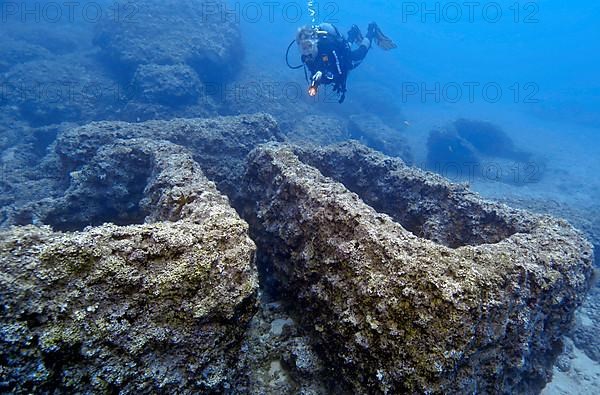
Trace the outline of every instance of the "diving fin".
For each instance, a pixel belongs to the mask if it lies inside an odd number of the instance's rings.
[[[372,22],[368,27],[368,32],[366,36],[369,40],[374,41],[378,46],[384,50],[389,50],[397,48],[397,46],[391,39],[384,35],[380,28],[378,27],[376,23]]]
[[[347,35],[348,39],[349,42],[358,44],[362,42],[363,38],[362,34],[360,30],[357,25],[352,25],[351,29],[350,30]]]

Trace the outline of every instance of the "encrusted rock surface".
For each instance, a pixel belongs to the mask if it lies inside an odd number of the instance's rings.
[[[70,173],[70,185],[63,196],[53,199],[44,199],[28,206],[19,213],[19,221],[49,224],[61,230],[77,230],[89,225],[99,225],[105,222],[111,222],[122,225],[162,219],[176,221],[188,203],[197,203],[195,199],[205,193],[202,183],[192,182],[194,173],[202,173],[198,164],[191,159],[191,155],[182,147],[165,141],[133,138],[126,140],[118,139],[109,144],[100,146],[96,154],[85,164]],[[177,194],[163,202],[163,198],[148,194],[156,194],[156,183],[163,189],[167,186],[177,186],[169,194]],[[220,195],[215,195],[214,188],[209,190],[211,197],[210,201],[217,201],[228,207],[228,200]]]
[[[152,64],[139,66],[133,78],[134,91],[138,99],[147,103],[158,103],[175,107],[185,105],[197,100],[203,89],[202,84],[194,70],[185,65],[156,65]]]
[[[52,145],[57,135],[67,129],[75,125],[65,123],[65,124],[32,128],[26,125],[11,122],[15,129],[3,135],[12,146],[5,147],[0,156],[0,226],[12,224],[17,207],[23,206],[29,202],[62,195],[64,191],[63,176],[57,168],[57,162],[53,154],[47,154],[52,151]]]
[[[66,392],[73,393],[221,393],[231,386],[246,325],[255,313],[258,283],[254,262],[255,246],[248,236],[248,226],[229,205],[227,200],[203,174],[198,165],[184,149],[166,142],[132,139],[103,147],[93,159],[107,159],[106,163],[83,167],[80,186],[89,178],[95,177],[103,166],[126,165],[138,159],[148,167],[148,178],[142,193],[140,205],[146,215],[145,224],[125,226],[106,224],[73,233],[54,232],[48,227],[14,227],[0,234],[0,296],[2,300],[0,320],[0,381],[2,391],[22,393]],[[116,176],[110,167],[104,174],[106,178]],[[107,195],[107,201],[124,197]],[[90,197],[82,194],[80,205]]]
[[[432,130],[429,135],[427,143],[428,152],[427,157],[427,166],[436,172],[446,174],[455,172],[464,179],[475,177],[488,180],[520,185],[541,181],[546,170],[546,160],[529,152],[518,148],[511,138],[499,127],[489,122],[464,119],[458,119],[446,127],[438,130]]]
[[[0,104],[4,104],[0,110],[11,111],[13,118],[22,118],[34,126],[49,125],[62,122],[88,122],[101,119],[114,119],[116,109],[121,105],[117,85],[91,61],[81,59],[75,56],[68,56],[37,59],[15,65],[0,77]]]
[[[241,356],[237,369],[239,373],[235,388],[235,393],[259,395],[266,394],[287,394],[324,395],[332,393],[350,393],[341,384],[338,377],[332,378],[330,373],[316,351],[312,346],[312,340],[307,334],[290,315],[290,308],[280,301],[269,300],[266,296],[262,295],[259,311],[251,321],[241,348]]]
[[[325,360],[359,393],[403,393],[407,392],[460,393],[534,393],[540,391],[551,376],[553,362],[562,349],[561,337],[570,327],[574,312],[589,287],[593,260],[591,245],[576,231],[565,222],[479,201],[480,207],[473,219],[463,213],[460,200],[453,202],[454,197],[462,196],[468,209],[477,206],[478,198],[467,191],[456,190],[433,175],[405,167],[401,162],[345,145],[338,154],[323,152],[312,156],[312,163],[324,169],[341,168],[349,151],[355,151],[355,159],[368,154],[374,162],[372,168],[362,168],[366,176],[356,178],[369,183],[373,192],[395,187],[398,196],[406,193],[409,186],[426,196],[429,189],[439,190],[426,206],[410,207],[425,216],[438,205],[447,210],[447,221],[456,223],[437,230],[442,233],[454,233],[464,228],[453,242],[447,234],[438,239],[453,248],[414,235],[386,214],[376,212],[355,194],[297,158],[292,148],[269,143],[251,153],[245,183],[248,194],[245,214],[251,223],[252,235],[264,257],[261,261],[276,280],[277,290],[298,308],[298,315],[305,328],[311,329]],[[358,171],[370,161],[357,160],[347,171]],[[399,206],[397,216],[402,219],[404,207]]]
[[[32,223],[49,223],[60,229],[67,230],[81,229],[87,225],[96,225],[108,220],[118,223],[140,223],[145,215],[132,197],[140,194],[144,187],[143,180],[148,177],[147,160],[113,148],[102,148],[108,145],[119,145],[118,141],[140,138],[155,141],[164,141],[184,147],[191,153],[209,179],[216,182],[221,190],[234,198],[239,192],[239,185],[244,169],[246,155],[256,146],[267,141],[283,141],[284,137],[272,117],[263,113],[233,117],[221,117],[206,119],[178,119],[170,121],[151,121],[142,123],[108,122],[93,123],[80,127],[53,129],[48,132],[58,133],[58,138],[50,148],[50,152],[37,167],[32,167],[25,149],[19,150],[16,154],[25,155],[23,159],[14,158],[6,160],[13,188],[0,189],[0,198],[8,204],[0,211],[0,225],[24,225]],[[17,179],[20,174],[30,174],[24,179]]]
[[[399,157],[410,164],[413,160],[410,147],[402,134],[401,130],[393,128],[384,123],[379,117],[369,114],[361,114],[359,115],[354,115],[350,117],[349,132],[351,138],[359,141],[364,144],[385,154],[395,157]]]
[[[600,208],[597,204],[591,207],[580,207],[573,205],[569,205],[552,200],[525,198],[518,199],[505,196],[502,200],[513,207],[520,207],[534,212],[545,213],[568,220],[574,226],[583,231],[594,247],[595,253],[595,267],[600,267],[600,231]],[[596,283],[586,299],[582,307],[576,314],[576,324],[570,334],[576,346],[580,351],[585,352],[586,356],[597,363],[600,363],[600,337],[596,334],[600,333],[600,284],[596,278]]]
[[[203,81],[216,83],[227,80],[239,68],[242,58],[241,34],[238,27],[232,19],[225,16],[225,3],[221,1],[165,0],[150,0],[139,3],[124,1],[116,1],[114,7],[119,7],[124,13],[118,18],[104,18],[98,26],[94,43],[101,48],[105,57],[114,63],[114,67],[120,74],[124,73],[131,78],[139,66],[148,64],[165,65],[185,64],[191,66],[198,74]]]
[[[321,148],[281,145],[286,138],[271,115],[254,115],[135,123],[99,122],[76,128],[69,125],[30,129],[23,141],[35,154],[23,148],[6,150],[1,162],[15,164],[3,186],[3,225],[49,224],[66,234],[43,227],[13,227],[0,234],[1,335],[0,391],[42,392],[57,388],[63,392],[276,393],[322,394],[335,393],[537,393],[549,379],[565,333],[570,331],[573,313],[590,285],[592,247],[565,222],[481,200],[464,186],[449,183],[441,177],[406,166],[402,160],[386,156],[354,142]],[[235,206],[250,223],[251,236],[256,240],[261,287],[274,298],[257,304],[258,275],[254,265],[254,245],[247,235],[249,227],[230,206]],[[22,184],[17,176],[29,161],[40,161],[21,176],[32,180]],[[319,123],[334,119],[313,117]]]
[[[578,229],[583,231],[594,246],[596,251],[600,251],[600,205],[597,201],[594,205],[585,207],[562,203],[555,200],[549,200],[537,198],[518,198],[509,196],[497,197],[501,201],[512,207],[517,207],[533,212],[546,214],[567,220]],[[600,267],[600,255],[595,253],[596,266]]]
[[[521,211],[483,201],[476,195],[470,192],[465,185],[452,183],[442,177],[407,166],[400,160],[388,157],[359,144],[351,142],[315,150],[298,147],[293,148],[303,161],[318,168],[326,176],[331,177],[342,183],[350,190],[356,193],[368,204],[380,212],[388,214],[405,228],[418,236],[449,247],[497,242],[517,232],[525,232],[533,226],[534,217],[525,214]]]
[[[65,169],[71,170],[88,161],[95,154],[98,147],[119,139],[143,138],[167,141],[188,148],[201,167],[204,173],[229,195],[239,190],[239,184],[244,168],[246,155],[259,144],[271,141],[283,141],[284,137],[281,133],[274,119],[268,114],[259,114],[230,117],[219,117],[203,119],[177,119],[169,121],[151,121],[140,123],[108,122],[93,123],[68,131],[59,137],[56,144],[56,150]]]

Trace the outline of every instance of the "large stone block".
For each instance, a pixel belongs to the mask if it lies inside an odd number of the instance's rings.
[[[77,207],[96,213],[103,197],[107,200],[123,198],[119,193],[90,198],[101,191],[104,180],[130,171],[133,179],[142,184],[139,204],[145,215],[144,224],[123,226],[106,224],[73,233],[54,232],[48,227],[14,227],[0,234],[0,296],[2,300],[0,319],[0,384],[2,391],[21,393],[113,393],[222,393],[231,385],[245,328],[255,312],[258,281],[254,263],[255,245],[248,236],[248,226],[204,175],[197,164],[185,150],[167,142],[140,139],[116,140],[100,149],[93,160],[101,160],[83,167],[67,199],[51,208],[63,207],[72,219]],[[144,165],[147,169],[147,179],[134,177]]]
[[[215,181],[222,190],[229,195],[238,190],[241,177],[243,175],[246,155],[259,144],[271,141],[283,141],[284,137],[273,117],[263,113],[258,114],[200,119],[177,119],[169,121],[149,121],[141,123],[109,122],[96,122],[66,132],[60,135],[56,143],[56,151],[63,167],[71,172],[83,163],[87,163],[100,146],[110,143],[117,139],[143,138],[157,140],[164,140],[188,148],[202,168],[203,171],[210,180]]]
[[[34,170],[21,163],[29,161],[28,157],[18,161],[10,161],[15,176],[21,175],[14,184],[15,188],[8,189],[0,188],[0,200],[11,203],[0,210],[0,226],[29,224],[36,223],[49,224],[60,230],[74,230],[108,221],[120,224],[142,223],[148,212],[139,204],[151,169],[149,162],[155,155],[155,149],[189,152],[207,177],[234,201],[238,194],[247,154],[258,145],[270,141],[283,141],[284,137],[274,119],[266,113],[231,117],[220,117],[204,119],[177,119],[170,121],[151,121],[140,123],[112,122],[98,122],[79,127],[63,128],[54,132],[58,134],[57,140],[49,147],[50,153]],[[120,144],[130,139],[145,139],[154,149],[148,150],[139,145],[131,152],[119,149]],[[186,168],[173,169],[175,175]],[[168,148],[173,145],[181,146]]]
[[[277,291],[296,307],[303,326],[311,330],[331,370],[348,382],[356,393],[537,393],[552,375],[552,365],[561,348],[561,336],[570,328],[575,311],[589,287],[592,270],[592,246],[566,222],[486,202],[462,187],[453,185],[432,174],[406,167],[403,163],[352,144],[312,152],[269,143],[255,150],[250,156],[245,182],[247,192],[246,213],[262,256],[263,271],[274,278]],[[347,183],[353,193],[335,179]]]
[[[121,12],[113,18],[104,18],[97,26],[94,44],[100,47],[106,60],[111,63],[116,73],[130,79],[140,65],[154,64],[159,65],[169,65],[186,64],[194,69],[204,83],[220,83],[231,78],[240,67],[243,52],[239,27],[232,18],[228,17],[225,1],[168,0],[148,0],[143,2],[118,1],[111,7]]]

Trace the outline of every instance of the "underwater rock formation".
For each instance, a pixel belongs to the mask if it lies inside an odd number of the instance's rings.
[[[139,4],[123,1],[117,1],[114,6],[124,10],[121,18],[104,18],[98,26],[94,40],[94,44],[100,47],[105,59],[111,62],[110,67],[126,81],[130,81],[141,65],[186,65],[194,69],[203,82],[218,84],[231,78],[239,68],[243,57],[240,31],[235,22],[225,14],[225,3],[221,1],[157,0],[149,0]]]
[[[251,152],[244,187],[247,191],[245,213],[262,258],[258,263],[267,266],[281,295],[298,308],[297,315],[305,328],[310,329],[326,362],[359,393],[537,393],[551,377],[553,363],[561,349],[561,336],[570,328],[574,314],[590,284],[593,257],[590,243],[565,222],[487,203],[433,175],[405,167],[404,163],[349,144],[311,154],[298,154],[336,180],[354,172],[358,175],[353,184],[358,196],[299,159],[293,148],[269,143]],[[412,211],[408,217],[432,222],[412,233],[401,225],[407,217],[402,210]],[[375,193],[396,198],[388,205],[380,202],[380,208],[394,216],[377,212],[361,200],[376,202]],[[406,188],[430,200],[419,207]],[[410,204],[395,206],[406,193]],[[446,209],[446,217],[435,214]],[[471,218],[469,209],[476,209]]]
[[[469,143],[458,137],[453,133],[446,131],[434,130],[430,132],[427,144],[428,149],[427,164],[429,168],[434,168],[438,167],[440,163],[479,164],[480,160],[474,148]]]
[[[0,82],[3,111],[11,114],[12,118],[25,120],[32,126],[42,126],[56,124],[63,122],[88,122],[100,119],[114,119],[114,110],[120,106],[119,95],[116,86],[110,78],[104,74],[92,63],[85,63],[74,57],[65,56],[60,58],[38,59],[15,65],[3,75],[0,75]]]
[[[12,39],[3,39],[0,43],[0,53],[2,53],[2,57],[0,60],[0,72],[5,72],[15,65],[41,58],[46,58],[50,56],[50,52],[41,46],[29,43],[24,41]]]
[[[174,107],[181,106],[192,103],[197,100],[202,91],[202,84],[194,70],[188,66],[182,65],[156,65],[152,64],[139,66],[133,78],[135,97],[146,103],[157,103]]]
[[[224,99],[220,94],[225,84],[234,81],[243,61],[243,49],[239,24],[226,13],[228,9],[224,1],[153,0],[140,3],[120,0],[111,5],[111,9],[120,10],[118,17],[102,19],[96,26],[93,43],[99,50],[99,59],[117,82],[125,99],[118,115],[120,120],[136,122],[154,119],[208,117],[226,113]]]
[[[561,336],[570,331],[573,313],[589,286],[592,256],[590,245],[565,222],[486,202],[462,185],[451,184],[441,177],[406,166],[401,159],[389,157],[354,142],[321,148],[281,145],[286,139],[271,115],[253,115],[137,123],[97,122],[83,127],[33,128],[26,142],[39,151],[38,179],[0,197],[10,204],[2,225],[48,224],[67,233],[52,232],[49,228],[13,227],[0,234],[0,296],[7,301],[0,317],[0,348],[9,358],[0,359],[1,390],[43,391],[58,387],[67,392],[210,392],[261,393],[265,391],[316,394],[336,393],[467,392],[510,392],[533,393],[544,387],[561,347]],[[259,276],[264,291],[283,303],[260,302],[258,315],[256,293]],[[18,150],[11,161],[24,163],[30,158]],[[254,246],[247,233],[257,242],[257,269],[254,264]],[[17,199],[31,187],[30,201]],[[240,219],[232,204],[251,225]]]
[[[350,136],[348,132],[347,122],[335,117],[319,115],[307,115],[294,125],[291,130],[286,135],[289,141],[296,144],[307,144],[326,145],[333,144],[349,140]]]
[[[283,141],[284,137],[280,131],[276,122],[269,114],[255,114],[232,117],[219,117],[204,119],[178,119],[170,121],[151,121],[140,123],[108,122],[92,123],[66,132],[57,139],[56,150],[65,171],[72,171],[90,160],[96,153],[98,148],[119,139],[143,138],[168,141],[186,148],[190,151],[208,178],[216,183],[224,193],[234,195],[239,189],[239,183],[244,171],[245,159],[248,153],[260,144],[271,141]]]
[[[488,122],[463,119],[458,119],[453,124],[455,130],[458,136],[472,145],[479,153],[489,156],[505,158],[520,161],[527,161],[531,156],[531,154],[517,149],[514,143],[506,133],[496,126]]]
[[[408,163],[412,163],[413,159],[411,152],[410,147],[400,131],[385,124],[381,119],[376,116],[368,114],[354,115],[350,117],[349,133],[352,139],[358,140],[363,144],[390,156],[399,157]]]
[[[255,312],[258,283],[254,262],[255,246],[248,236],[248,227],[230,206],[227,200],[203,174],[197,164],[184,149],[165,142],[134,139],[117,142],[100,150],[95,158],[109,161],[82,169],[82,179],[97,177],[102,166],[120,165],[125,172],[136,161],[148,167],[147,182],[141,197],[146,216],[145,224],[125,226],[106,224],[74,233],[53,232],[49,227],[14,227],[0,234],[0,296],[3,302],[0,318],[0,382],[4,392],[49,392],[146,393],[222,393],[231,384],[245,328]],[[106,178],[115,176],[115,169],[105,169]],[[124,196],[108,196],[117,199]]]
[[[565,219],[578,229],[584,232],[588,239],[594,246],[595,251],[600,251],[600,205],[596,203],[590,206],[583,206],[563,203],[553,200],[534,198],[529,197],[525,198],[519,198],[507,196],[503,196],[498,199],[511,207],[520,208],[537,213],[546,214]],[[596,266],[600,267],[600,254],[595,254]]]
[[[428,149],[427,166],[434,171],[444,174],[454,172],[466,178],[477,177],[482,177],[492,181],[497,181],[521,185],[539,181],[543,176],[545,168],[544,161],[530,153],[518,149],[510,137],[498,127],[488,122],[463,119],[458,119],[450,126],[444,130],[434,130],[430,132],[427,144]]]
[[[8,129],[0,140],[2,144],[6,142],[6,146],[0,148],[2,152],[0,156],[0,202],[0,226],[6,224],[7,214],[15,208],[28,202],[61,195],[65,191],[62,187],[62,178],[56,168],[57,162],[53,153],[53,144],[58,134],[77,125],[67,123],[56,125],[33,128],[23,123],[12,122],[13,129]],[[4,119],[0,118],[0,128],[4,126]]]
[[[119,153],[117,141],[140,138],[167,141],[188,149],[209,179],[217,183],[220,189],[234,199],[239,192],[239,184],[244,171],[246,155],[259,144],[270,141],[283,141],[284,137],[272,117],[264,114],[257,114],[234,117],[219,117],[207,119],[180,119],[169,121],[151,121],[142,123],[102,122],[61,130],[48,156],[43,159],[39,166],[28,170],[28,174],[39,174],[27,181],[14,180],[19,187],[4,191],[0,198],[9,203],[0,213],[0,225],[24,225],[34,223],[50,224],[58,229],[65,230],[83,229],[86,225],[98,225],[109,220],[118,224],[141,223],[146,215],[138,205],[139,199],[130,197],[139,195],[143,189],[149,170],[146,161],[135,156]],[[11,173],[21,174],[23,168],[15,164]]]
[[[19,212],[19,221],[27,223],[39,223],[51,225],[55,229],[66,231],[82,229],[86,226],[93,226],[108,222],[123,225],[141,223],[156,216],[152,213],[160,209],[155,202],[143,197],[154,187],[151,185],[153,174],[158,171],[153,164],[160,163],[164,166],[168,163],[169,177],[173,180],[183,180],[179,183],[185,186],[185,177],[190,178],[189,170],[200,172],[198,165],[188,159],[189,155],[183,148],[165,141],[158,141],[146,139],[136,139],[122,140],[118,139],[109,144],[100,146],[96,154],[90,158],[89,162],[70,173],[70,186],[61,197],[44,199],[27,206]],[[194,196],[193,183],[187,186],[187,195]],[[163,219],[175,221],[179,218],[169,216]],[[194,198],[178,197],[184,201]]]
[[[498,204],[483,201],[463,184],[453,184],[442,177],[431,173],[420,171],[406,165],[400,160],[388,157],[359,144],[352,142],[315,150],[295,146],[294,151],[303,162],[318,168],[321,173],[340,182],[351,191],[357,193],[363,201],[379,212],[387,214],[409,231],[418,236],[452,248],[468,245],[474,245],[499,242],[515,233],[528,231],[533,224],[533,217],[521,215],[521,211],[506,207],[499,208]]]
[[[596,268],[600,267],[600,220],[600,206],[596,205],[584,207],[578,205],[561,203],[554,200],[527,198],[504,197],[501,201],[513,207],[519,207],[534,212],[547,214],[567,220],[571,224],[582,231],[593,245],[595,253],[595,264]],[[596,278],[596,283],[581,307],[577,312],[575,325],[569,334],[578,349],[585,353],[586,357],[600,363],[600,339],[597,335],[600,331],[600,285]],[[573,359],[565,354],[563,360]],[[570,372],[576,375],[578,372]]]
[[[69,23],[36,23],[35,18],[20,19],[17,15],[14,21],[4,24],[6,32],[0,47],[0,116],[9,116],[15,123],[24,120],[33,127],[72,122],[83,124],[96,120],[114,120],[133,121],[214,116],[225,113],[220,97],[215,94],[223,81],[232,81],[242,60],[239,28],[233,22],[221,21],[224,4],[215,1],[199,2],[195,1],[147,2],[118,1],[107,5],[104,16],[91,24],[88,20],[74,20]],[[99,11],[97,3],[92,9]]]

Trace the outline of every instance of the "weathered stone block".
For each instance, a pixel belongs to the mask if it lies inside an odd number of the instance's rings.
[[[85,174],[70,195],[75,201],[101,189],[102,174],[110,176],[136,161],[148,167],[148,176],[140,205],[145,208],[145,224],[125,226],[106,224],[73,233],[54,232],[48,227],[14,227],[0,234],[0,380],[2,391],[25,393],[63,392],[96,393],[221,393],[233,382],[234,370],[246,326],[256,311],[257,276],[254,264],[255,246],[248,236],[248,227],[184,150],[167,142],[133,139],[104,146],[93,159],[106,159],[83,168]]]
[[[292,148],[269,143],[251,153],[244,186],[249,194],[245,209],[258,247],[281,295],[294,304],[305,327],[311,328],[328,363],[359,393],[537,393],[550,378],[553,363],[561,348],[561,336],[567,331],[589,285],[592,269],[592,246],[566,222],[484,202],[475,195],[432,174],[406,167],[403,163],[349,144],[308,154],[297,149],[301,157],[337,180],[349,178],[358,195],[300,160]],[[418,217],[425,221],[419,226],[412,226]],[[379,207],[380,213],[364,201]]]

